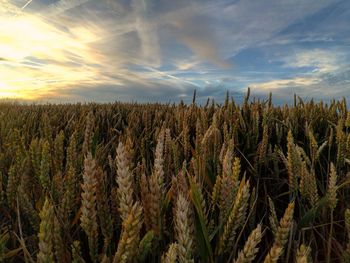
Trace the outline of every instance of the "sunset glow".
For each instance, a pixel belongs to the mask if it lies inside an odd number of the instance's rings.
[[[92,63],[97,60],[97,56],[88,45],[89,42],[94,41],[97,37],[93,32],[82,27],[75,27],[71,29],[69,33],[62,32],[48,23],[42,18],[31,15],[23,14],[17,16],[0,18],[0,51],[1,65],[0,78],[2,82],[0,85],[1,90],[0,97],[28,99],[38,99],[52,88],[57,89],[63,89],[80,82],[92,82],[98,78],[98,71],[84,65]],[[81,58],[83,63],[79,66],[76,62],[76,58]]]

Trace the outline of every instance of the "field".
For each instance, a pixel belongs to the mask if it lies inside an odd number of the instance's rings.
[[[248,93],[243,103],[239,105],[228,97],[222,105],[208,100],[206,105],[190,104],[128,104],[22,105],[7,103],[0,104],[0,262],[181,262],[350,262],[350,173],[350,113],[344,100],[327,103],[304,102],[295,96],[293,106],[273,106],[271,97],[265,101],[251,100]]]

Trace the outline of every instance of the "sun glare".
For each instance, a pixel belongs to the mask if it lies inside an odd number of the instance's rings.
[[[43,94],[48,89],[54,87],[64,88],[79,82],[90,82],[97,78],[98,72],[94,68],[85,66],[96,61],[96,54],[88,44],[97,39],[97,35],[88,28],[80,27],[74,27],[68,32],[59,30],[45,21],[45,19],[36,16],[21,14],[21,15],[8,18],[0,18],[0,78],[2,82],[0,84],[0,98],[9,98],[36,99],[39,94]],[[74,58],[81,58],[78,63]]]

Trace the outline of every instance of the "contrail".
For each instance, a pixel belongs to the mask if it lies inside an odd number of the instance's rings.
[[[21,8],[22,10],[26,8],[33,0],[30,0]]]

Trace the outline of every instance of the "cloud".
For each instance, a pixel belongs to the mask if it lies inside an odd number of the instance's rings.
[[[135,15],[135,27],[141,42],[141,47],[143,58],[147,62],[154,66],[159,67],[161,62],[159,41],[157,29],[157,25],[154,21],[150,21],[151,11],[150,12],[146,0],[133,0],[133,4]]]
[[[145,87],[142,83],[132,81],[128,81],[120,85],[113,84],[96,86],[87,84],[83,85],[73,85],[68,89],[52,89],[46,93],[39,96],[35,101],[57,103],[74,102],[78,101],[83,102],[95,102],[97,97],[99,98],[98,102],[112,102],[116,101],[133,102],[137,101],[142,103],[153,102],[160,102],[169,103],[178,102],[182,100],[186,103],[192,103],[193,90],[197,90],[196,102],[202,105],[206,103],[208,98],[213,99],[216,101],[224,101],[228,90],[230,95],[234,97],[236,102],[242,102],[246,91],[240,91],[230,90],[220,85],[208,85],[201,88],[197,88],[185,83],[180,86],[165,82],[153,81],[149,82],[150,86]]]
[[[3,17],[4,16],[10,17],[8,16],[13,16],[20,12],[20,9],[14,5],[12,4],[7,0],[0,0],[0,13]]]
[[[267,82],[259,83],[254,83],[250,85],[253,89],[257,90],[266,91],[274,91],[272,92],[279,91],[292,87],[302,87],[309,86],[315,84],[319,82],[318,80],[313,78],[299,77],[295,77],[293,78],[288,79],[272,80]]]
[[[350,99],[349,87],[350,67],[349,67],[342,70],[331,73],[325,74],[320,77],[315,77],[311,76],[307,77],[296,77],[288,79],[277,80],[273,80],[265,82],[252,84],[251,87],[253,96],[264,97],[271,91],[278,104],[290,102],[294,94],[296,94],[303,98],[309,99],[313,98],[317,100],[323,100],[328,101],[333,98],[335,99],[339,99],[343,97]]]
[[[192,13],[187,10],[177,10],[178,16],[173,15],[172,13],[161,19],[166,20],[172,27],[170,29],[176,41],[177,41],[186,46],[193,51],[197,58],[210,62],[222,68],[227,68],[231,66],[224,58],[221,53],[221,48],[219,42],[219,36],[215,33],[217,29],[215,25],[216,21],[208,14],[204,12],[208,10],[201,10],[201,8],[194,8]]]
[[[314,98],[319,100],[323,99],[328,100],[331,98],[338,98],[345,97],[350,98],[349,87],[350,81],[350,65],[348,62],[350,55],[345,49],[337,47],[324,49],[317,48],[313,49],[298,48],[289,54],[276,59],[275,62],[280,62],[282,67],[287,69],[292,72],[297,69],[300,72],[287,75],[284,78],[263,80],[250,84],[253,94],[260,96],[272,91],[279,102],[285,102],[290,101],[294,93],[305,98]]]
[[[321,74],[335,71],[341,67],[342,67],[343,63],[342,59],[346,53],[338,50],[324,50],[320,49],[302,50],[299,49],[292,54],[282,59],[286,67],[294,67],[298,68],[307,67],[314,68],[313,71]]]
[[[72,9],[80,6],[90,1],[91,0],[59,0],[49,5],[45,11],[52,15],[53,14],[58,14]]]

